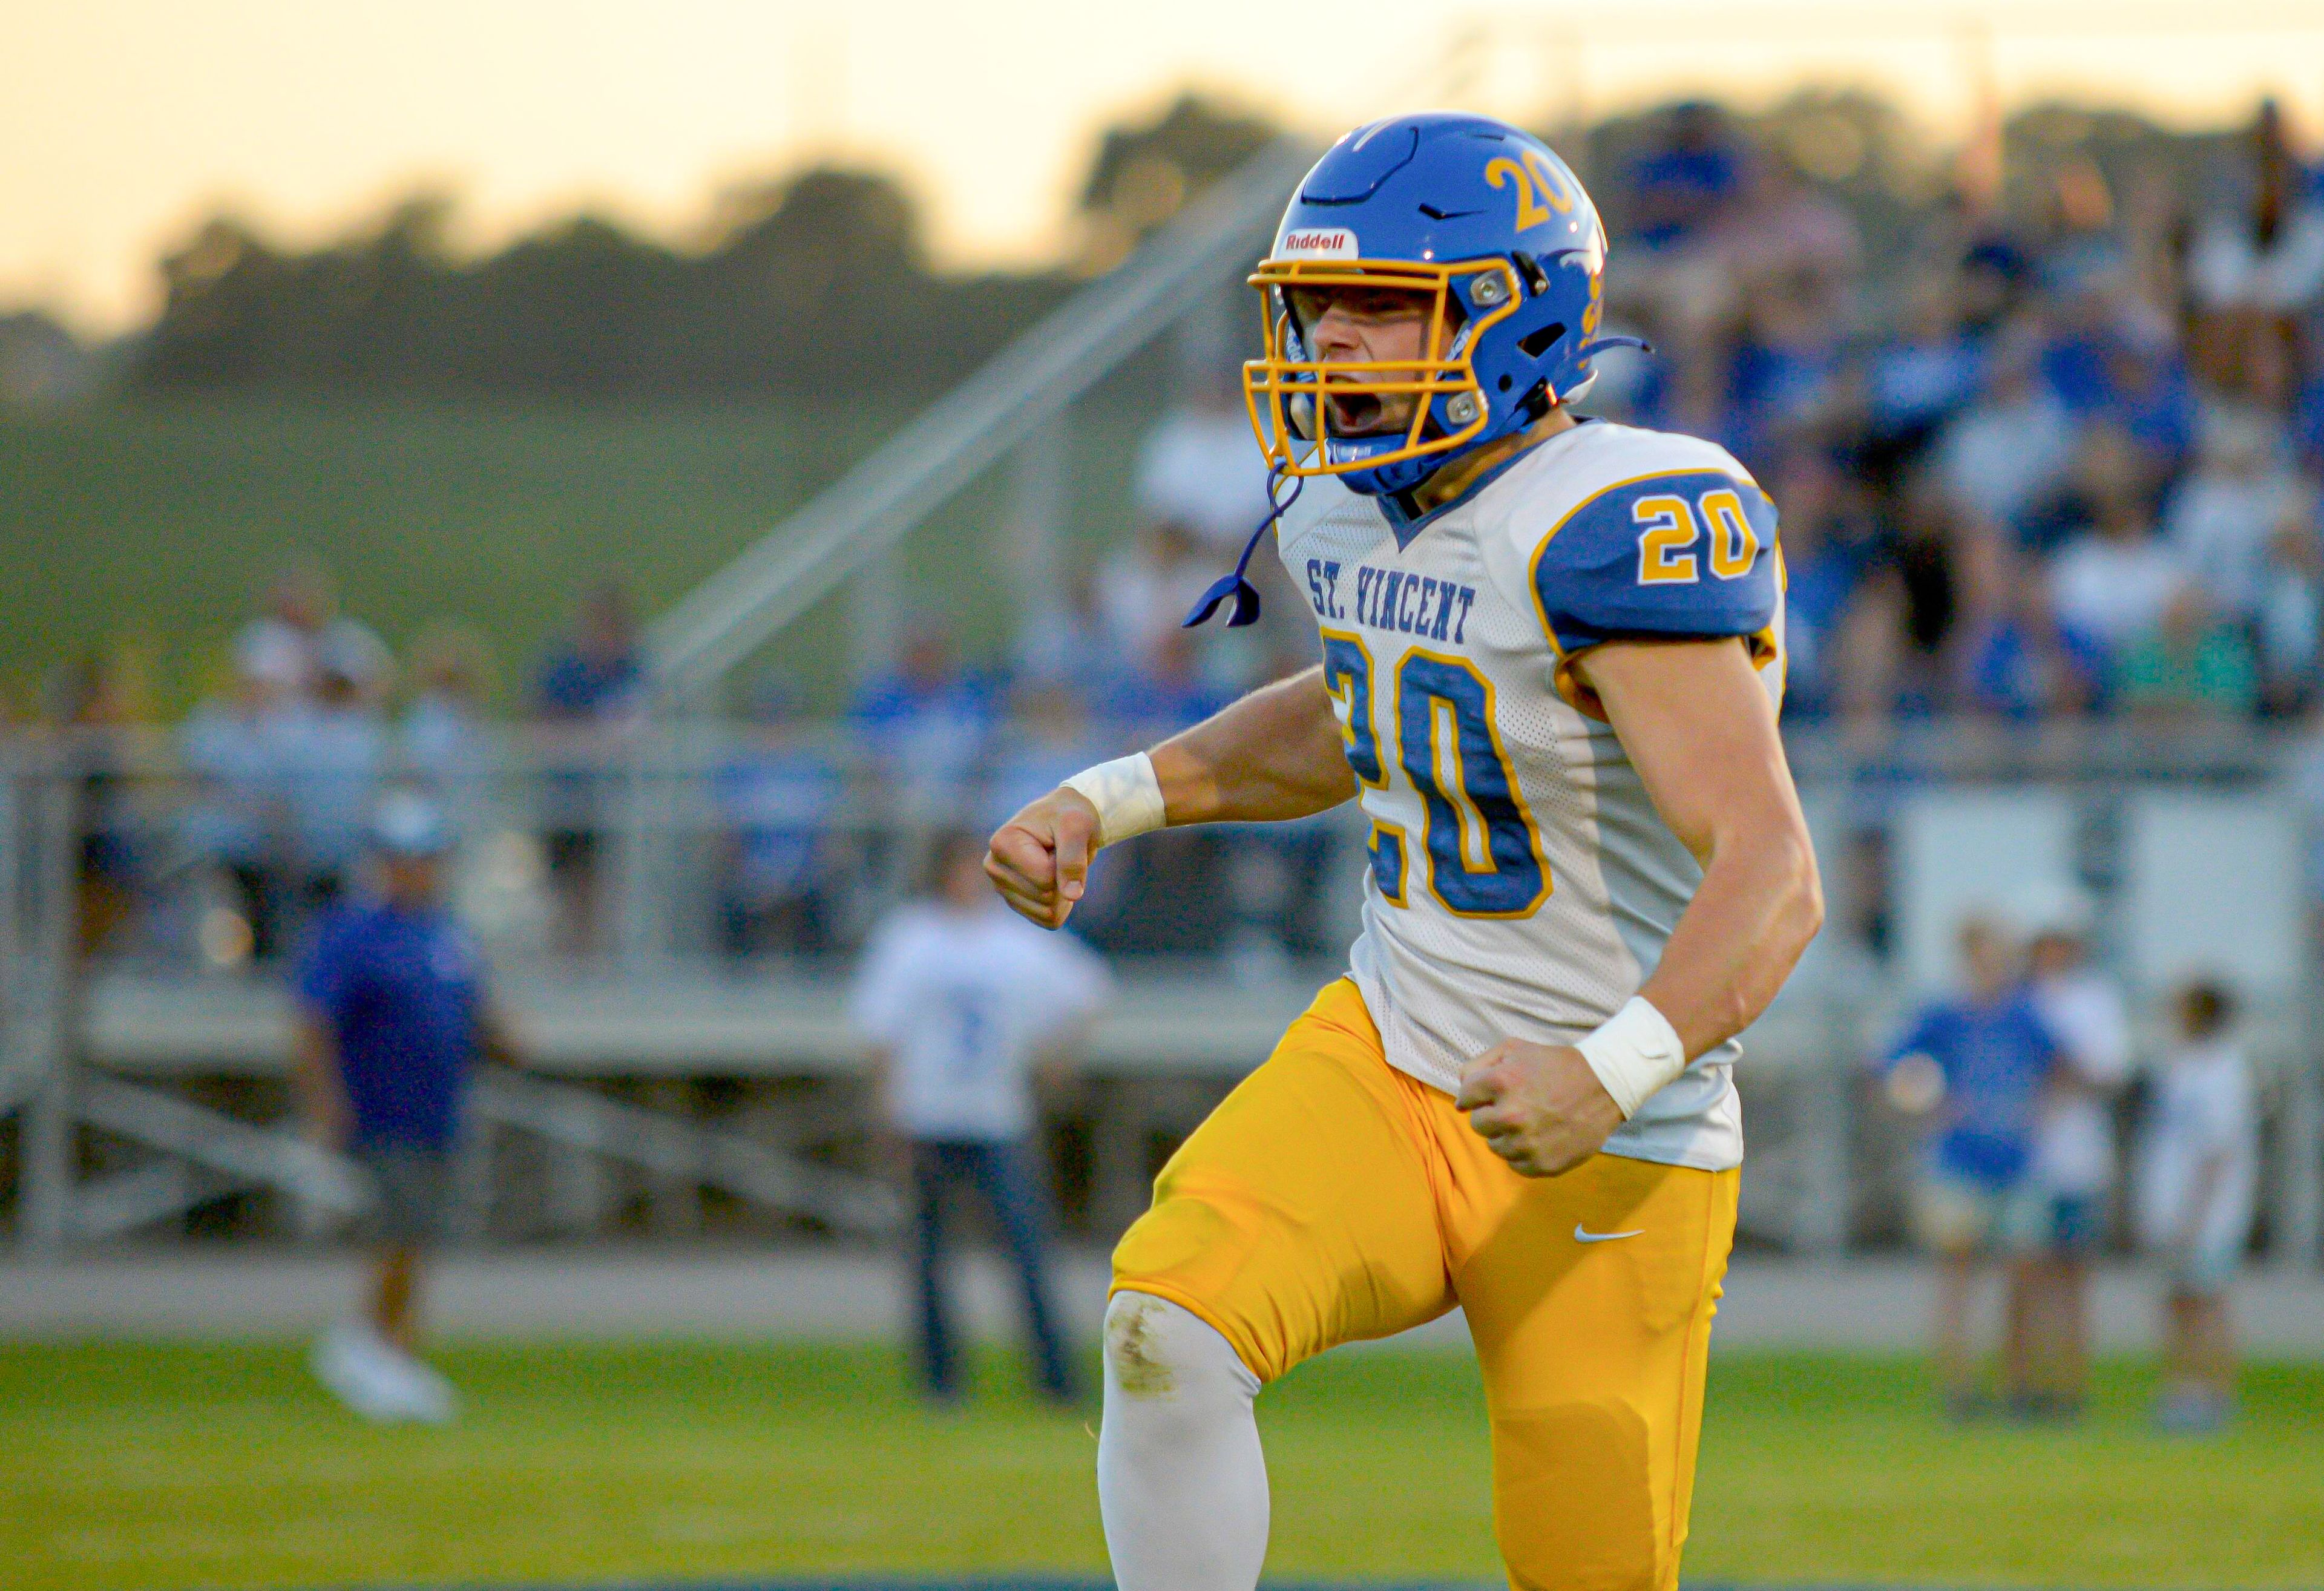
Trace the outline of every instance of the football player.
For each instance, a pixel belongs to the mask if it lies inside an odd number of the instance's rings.
[[[1250,1591],[1263,1563],[1268,1502],[1252,1398],[1297,1362],[1341,1342],[1398,1332],[1462,1306],[1482,1363],[1494,1447],[1496,1533],[1515,1586],[1670,1588],[1686,1530],[1711,1320],[1731,1241],[1741,1149],[1734,1036],[1766,1007],[1821,921],[1817,870],[1775,727],[1784,663],[1775,511],[1740,464],[1711,443],[1581,418],[1601,311],[1605,235],[1582,185],[1548,148],[1515,127],[1471,115],[1426,115],[1381,121],[1342,137],[1304,179],[1257,273],[1267,342],[1244,375],[1255,430],[1289,502],[1273,523],[1280,556],[1320,622],[1323,661],[1146,752],[1084,770],[993,835],[986,869],[1010,904],[1038,924],[1065,923],[1095,849],[1165,824],[1296,819],[1358,796],[1371,824],[1362,928],[1350,966],[1171,1159],[1113,1258],[1098,1474],[1107,1543],[1124,1591]],[[1240,567],[1195,616],[1232,596],[1235,622],[1257,616]]]

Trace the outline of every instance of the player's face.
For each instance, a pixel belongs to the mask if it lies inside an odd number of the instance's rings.
[[[1436,295],[1409,289],[1334,286],[1293,289],[1290,305],[1314,359],[1323,363],[1417,362],[1429,356],[1429,330]],[[1331,430],[1345,437],[1408,429],[1420,395],[1410,393],[1380,394],[1358,391],[1326,394]],[[1436,339],[1439,354],[1450,339],[1448,334]]]

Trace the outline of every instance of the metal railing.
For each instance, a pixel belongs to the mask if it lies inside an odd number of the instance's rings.
[[[464,834],[456,894],[530,1043],[528,1071],[487,1081],[475,1099],[489,1145],[469,1174],[478,1234],[599,1230],[626,1187],[689,1209],[709,1190],[805,1229],[875,1235],[894,1213],[874,1178],[844,991],[862,934],[915,880],[933,835],[952,823],[982,829],[1061,769],[1116,750],[1100,736],[1036,766],[1010,731],[937,758],[826,726],[766,730],[689,721],[577,736],[512,725],[481,731],[454,765],[383,757],[376,777],[433,784]],[[259,932],[219,805],[235,793],[187,768],[174,736],[14,735],[0,741],[0,952],[7,956],[0,1105],[14,1110],[14,1230],[48,1246],[164,1224],[221,1195],[266,1190],[292,1231],[349,1202],[344,1171],[298,1145],[281,1083],[288,1025],[280,974],[296,924]],[[1748,1044],[1740,1075],[1753,1144],[1744,1226],[1756,1238],[1813,1251],[1894,1236],[1912,1135],[1866,1084],[1862,1069],[1915,997],[1902,943],[1905,887],[1858,853],[1898,845],[1914,803],[1948,793],[2032,792],[2061,805],[2078,870],[2100,898],[2100,943],[2132,978],[2145,1052],[2159,1052],[2160,984],[2139,981],[2129,943],[2128,811],[2153,791],[2220,793],[2276,815],[2315,752],[2292,737],[2157,735],[2111,726],[2069,743],[1954,724],[1868,736],[1800,732],[1794,755],[1825,865],[1832,924]],[[1305,825],[1164,834],[1108,854],[1087,924],[1127,976],[1122,1004],[1093,1036],[1075,1117],[1089,1163],[1083,1219],[1100,1231],[1134,1214],[1156,1154],[1258,1059],[1309,992],[1338,970],[1353,931],[1363,828],[1350,807]],[[2306,1264],[2318,1253],[2318,1046],[2304,980],[2251,998],[2247,1041],[2266,1081],[2270,1249]],[[279,791],[265,823],[279,897],[303,910],[318,830]]]

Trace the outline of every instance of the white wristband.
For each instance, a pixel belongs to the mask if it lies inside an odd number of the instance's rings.
[[[1097,810],[1100,821],[1098,844],[1102,847],[1166,825],[1165,801],[1148,754],[1143,751],[1089,768],[1064,781],[1064,786],[1082,794]]]
[[[1656,1090],[1678,1076],[1688,1063],[1682,1040],[1665,1015],[1642,997],[1633,996],[1613,1016],[1579,1042],[1577,1047],[1627,1120]]]

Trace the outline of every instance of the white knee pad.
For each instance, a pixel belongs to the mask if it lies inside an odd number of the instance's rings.
[[[1260,1384],[1221,1333],[1183,1307],[1154,1295],[1126,1291],[1115,1293],[1106,1311],[1104,1335],[1104,1411],[1098,1460],[1100,1503],[1109,1550],[1120,1591],[1253,1591],[1264,1559],[1268,1516],[1267,1477],[1252,1405]]]

